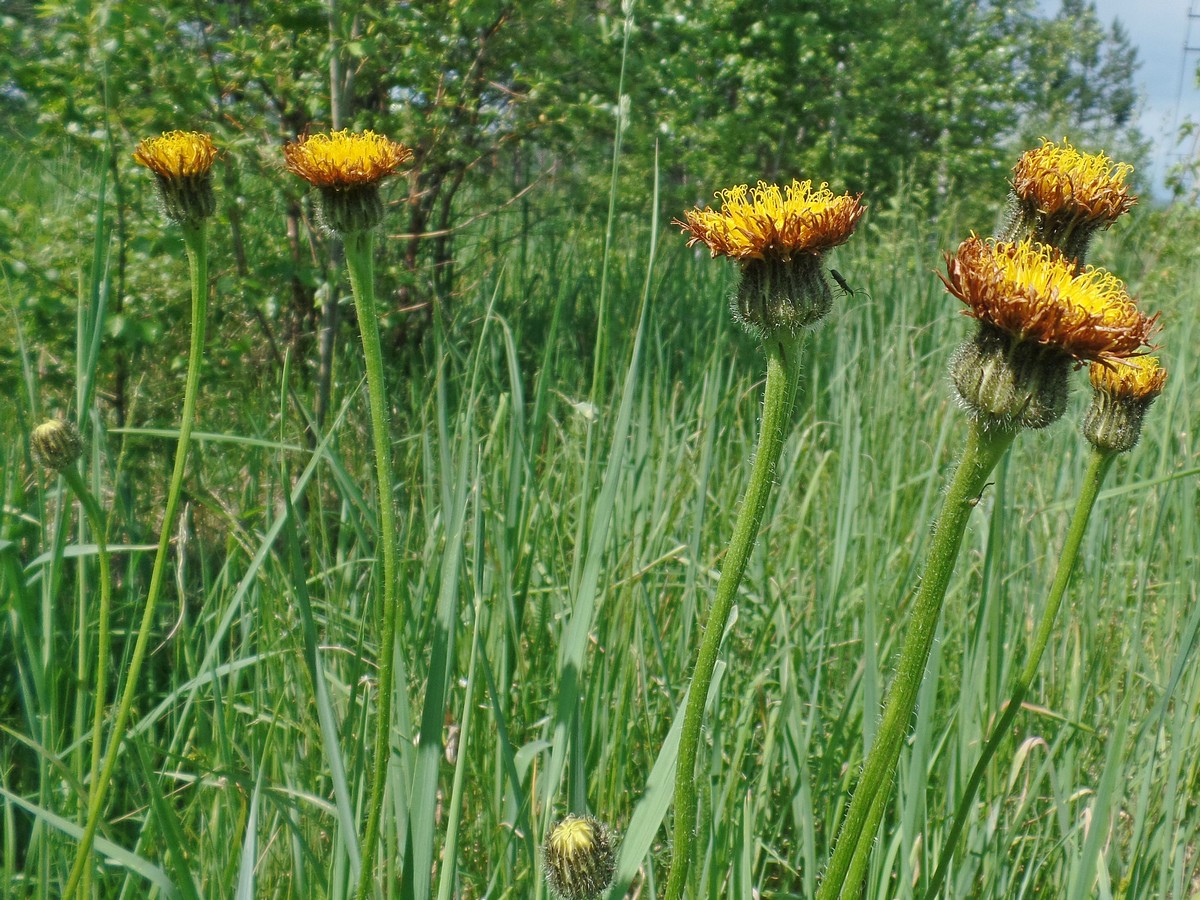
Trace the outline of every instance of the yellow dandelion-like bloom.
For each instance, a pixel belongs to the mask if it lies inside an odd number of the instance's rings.
[[[984,240],[972,234],[947,261],[948,275],[941,278],[950,292],[968,305],[967,314],[1019,339],[1058,349],[1078,361],[1105,361],[1134,355],[1147,340],[1154,321],[1142,314],[1117,277],[1101,269],[1089,267],[1080,271],[1056,250],[1027,240],[1017,244]]]
[[[190,228],[198,227],[215,212],[216,203],[212,185],[211,168],[218,154],[208,133],[171,131],[154,138],[145,139],[138,144],[133,154],[134,160],[153,171],[164,214],[171,220]]]
[[[150,169],[158,176],[169,179],[194,178],[207,175],[218,154],[210,135],[205,133],[180,131],[164,132],[161,136],[142,140],[136,148],[132,156],[136,162]]]
[[[674,220],[689,237],[688,246],[704,242],[713,257],[724,255],[739,261],[771,259],[786,260],[797,254],[820,254],[849,240],[864,211],[860,196],[834,195],[824,183],[814,189],[812,182],[794,180],[783,188],[760,181],[755,188],[742,184],[715,193],[721,201],[721,210],[695,208],[685,212],[685,221]]]
[[[1125,180],[1134,170],[1128,163],[1116,163],[1102,152],[1097,154],[1081,153],[1064,138],[1061,144],[1045,140],[1041,147],[1025,152],[1014,167],[1013,189],[1018,198],[1035,206],[1038,212],[1049,217],[1077,218],[1085,222],[1110,224],[1136,204],[1136,197],[1131,194]]]
[[[1158,358],[1151,356],[1137,356],[1112,364],[1093,363],[1089,368],[1089,378],[1094,389],[1117,398],[1142,402],[1153,400],[1161,393],[1167,378],[1167,371],[1161,367]]]
[[[338,131],[308,135],[286,145],[283,150],[287,169],[319,188],[342,189],[374,184],[414,158],[410,148],[371,131],[352,133],[347,129]]]

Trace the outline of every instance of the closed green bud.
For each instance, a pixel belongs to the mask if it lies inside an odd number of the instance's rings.
[[[48,469],[61,472],[73,465],[81,457],[83,448],[81,438],[77,429],[72,423],[51,419],[36,427],[30,436],[30,446],[35,460]]]
[[[1068,382],[1071,359],[1056,348],[1018,340],[994,327],[981,323],[976,336],[962,345],[951,360],[951,378],[962,404],[980,419],[1004,427],[1044,428],[1060,418],[1065,410],[1069,391]]]

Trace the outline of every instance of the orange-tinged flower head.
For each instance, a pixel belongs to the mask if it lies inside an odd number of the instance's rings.
[[[375,184],[384,177],[390,175],[413,158],[412,149],[369,130],[359,133],[351,133],[347,128],[339,131],[306,135],[284,147],[285,164],[288,170],[319,188],[344,189]]]
[[[1064,138],[1061,144],[1045,140],[1041,147],[1025,152],[1014,167],[1013,189],[1019,199],[1036,207],[1038,212],[1048,217],[1065,217],[1095,224],[1111,224],[1137,202],[1125,181],[1134,168],[1125,162],[1117,163],[1103,153],[1089,154],[1078,151]]]
[[[1111,364],[1093,363],[1089,368],[1089,377],[1094,390],[1111,395],[1116,398],[1144,402],[1152,400],[1161,394],[1167,378],[1167,372],[1154,356],[1137,356]]]
[[[1099,450],[1106,453],[1120,453],[1130,451],[1140,439],[1144,417],[1165,384],[1167,373],[1156,358],[1149,356],[1139,356],[1109,364],[1093,363],[1088,372],[1094,389],[1091,403],[1083,421],[1082,431],[1086,439]]]
[[[797,254],[819,254],[843,243],[851,236],[864,211],[859,196],[835,196],[824,183],[814,189],[812,182],[794,180],[783,188],[760,181],[755,188],[739,185],[715,193],[721,201],[721,210],[695,208],[685,212],[686,221],[674,220],[689,235],[688,246],[704,242],[713,257],[724,255],[739,261],[771,259],[786,260]]]
[[[1142,314],[1118,278],[1101,269],[1089,267],[1081,271],[1056,250],[1027,240],[1017,244],[984,240],[972,234],[947,261],[949,273],[941,278],[949,291],[969,306],[966,313],[1018,339],[1056,349],[1078,361],[1108,361],[1136,354],[1148,337],[1154,322]]]
[[[198,132],[176,131],[165,132],[160,136],[143,140],[137,146],[133,154],[134,160],[164,178],[174,179],[200,177],[208,174],[218,153],[209,134]]]

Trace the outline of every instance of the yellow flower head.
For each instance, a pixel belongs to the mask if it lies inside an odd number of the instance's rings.
[[[169,179],[196,178],[207,175],[218,153],[209,134],[197,132],[169,131],[158,137],[148,138],[140,142],[132,155],[136,162],[150,169],[158,176]]]
[[[1094,389],[1120,399],[1142,402],[1151,401],[1161,393],[1167,378],[1167,371],[1160,366],[1158,358],[1151,356],[1136,356],[1111,364],[1093,363],[1089,368],[1089,378]]]
[[[351,133],[347,128],[339,131],[306,135],[284,147],[285,165],[288,170],[319,188],[341,189],[372,185],[413,159],[413,152],[408,147],[368,130],[360,133]]]
[[[689,236],[688,247],[700,242],[708,246],[713,257],[724,255],[739,261],[770,259],[787,260],[797,254],[819,254],[843,243],[849,239],[864,211],[860,196],[834,196],[825,183],[814,189],[812,182],[794,180],[783,188],[760,181],[754,189],[742,184],[714,194],[722,201],[720,210],[694,208],[685,212],[686,222],[674,221]]]
[[[590,852],[597,838],[597,829],[590,818],[584,817],[568,816],[557,824],[552,830],[547,840],[547,845],[552,852],[566,856]]]
[[[561,900],[592,900],[606,890],[611,883],[615,867],[615,858],[612,835],[607,827],[593,817],[568,815],[554,826],[547,837],[543,850],[543,859],[547,880],[552,891]]]
[[[1118,278],[1101,269],[1089,267],[1080,271],[1056,250],[1027,240],[1017,244],[984,240],[972,234],[947,261],[948,275],[941,278],[950,292],[969,306],[966,313],[1020,340],[1054,348],[1079,361],[1107,361],[1133,355],[1146,342],[1154,322],[1142,314]]]
[[[1102,152],[1097,154],[1080,153],[1064,138],[1061,144],[1045,140],[1041,147],[1025,152],[1014,167],[1013,189],[1019,199],[1035,206],[1045,216],[1075,218],[1097,224],[1111,224],[1137,202],[1124,181],[1134,170],[1128,163],[1116,163]]]

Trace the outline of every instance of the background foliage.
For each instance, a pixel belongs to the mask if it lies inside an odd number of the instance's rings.
[[[88,722],[94,544],[29,461],[24,436],[49,411],[77,416],[89,437],[88,477],[113,510],[120,621],[130,622],[143,595],[169,443],[183,386],[185,287],[178,243],[129,155],[137,139],[170,127],[210,129],[223,149],[212,238],[213,316],[199,427],[206,434],[191,468],[175,586],[113,803],[106,895],[139,894],[159,874],[181,896],[344,896],[349,828],[337,806],[341,768],[350,800],[361,796],[376,632],[368,597],[375,559],[361,372],[337,246],[315,227],[304,187],[281,171],[281,144],[307,129],[374,127],[415,147],[413,173],[397,182],[377,264],[391,354],[406,616],[395,795],[388,836],[406,896],[527,897],[541,891],[535,849],[547,819],[567,809],[592,809],[652,849],[633,886],[650,897],[667,849],[632,816],[676,709],[746,467],[762,360],[727,321],[728,269],[688,251],[664,223],[731,182],[809,177],[866,194],[872,213],[836,263],[857,290],[816,338],[769,528],[752,563],[707,744],[700,897],[809,896],[873,722],[942,477],[960,439],[961,415],[947,399],[943,366],[964,329],[930,271],[968,230],[990,231],[1016,151],[1047,134],[1138,163],[1143,141],[1131,125],[1134,55],[1124,34],[1077,0],[1046,20],[1031,2],[664,2],[651,8],[578,0],[374,3],[46,3],[0,5],[0,330],[2,454],[0,737],[4,888],[18,896],[54,896],[71,852]],[[947,897],[1186,896],[1197,889],[1197,577],[1194,315],[1196,213],[1140,206],[1094,252],[1164,317],[1164,355],[1174,374],[1143,443],[1111,479],[1038,697],[996,763]],[[1023,442],[982,510],[959,570],[941,644],[869,887],[871,897],[913,896],[936,860],[944,827],[1044,596],[1079,471],[1079,441],[1067,424]],[[576,652],[587,664],[567,695],[566,663]]]

